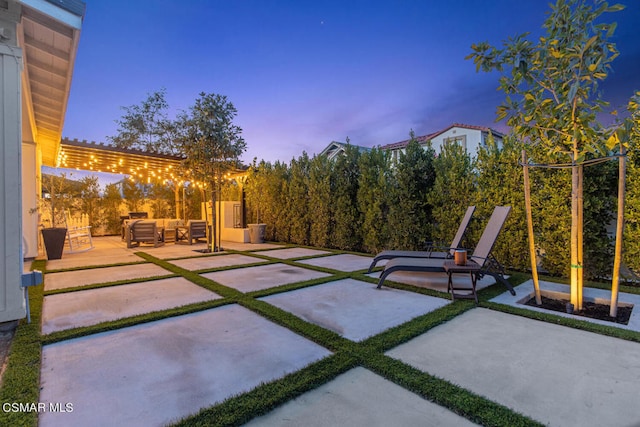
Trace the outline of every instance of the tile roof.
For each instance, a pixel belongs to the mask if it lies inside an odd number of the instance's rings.
[[[390,150],[402,148],[406,147],[411,140],[412,139],[409,139],[389,144],[380,147],[381,149],[386,150]],[[434,133],[422,136],[419,136],[414,138],[418,143],[423,144],[427,142],[433,138],[437,134]]]
[[[85,12],[86,8],[86,3],[80,0],[44,0],[47,2],[69,12],[81,17],[84,17]]]
[[[455,127],[473,130],[478,130],[484,132],[490,132],[498,137],[503,138],[504,134],[491,128],[482,126],[470,125],[458,123],[453,123],[453,124],[441,130],[426,135],[415,137],[414,139],[421,144],[423,144],[430,140],[431,140],[442,134]],[[379,147],[384,150],[388,150],[401,149],[406,147],[411,140],[409,139],[389,144]]]

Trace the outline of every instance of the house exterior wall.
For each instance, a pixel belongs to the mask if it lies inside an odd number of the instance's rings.
[[[39,215],[37,211],[38,201],[41,194],[37,170],[39,171],[38,160],[38,151],[36,143],[22,140],[22,147],[22,199],[23,213],[22,217],[23,237],[23,257],[27,259],[38,257],[39,252],[38,247]]]
[[[456,142],[461,144],[464,149],[466,149],[469,154],[475,154],[478,148],[482,142],[481,131],[477,130],[473,130],[454,127],[432,139],[432,145],[436,152],[440,152],[444,144],[448,142]]]
[[[482,146],[486,145],[489,137],[489,133],[485,131],[477,129],[471,129],[464,127],[459,127],[455,126],[445,131],[436,135],[430,139],[432,146],[436,153],[441,152],[443,145],[447,142],[456,142],[462,145],[473,158],[476,154],[478,149]],[[399,160],[400,153],[404,153],[406,148],[394,148],[389,150],[391,151],[391,158],[394,162]],[[500,149],[502,146],[502,139],[499,135],[494,135],[494,140]]]
[[[447,142],[460,142],[470,155],[475,156],[475,155],[480,147],[486,146],[489,137],[489,133],[485,131],[473,129],[469,129],[457,127],[454,127],[437,136],[432,139],[432,145],[436,152],[440,152],[443,145]],[[502,147],[502,138],[494,134],[494,140],[498,145],[498,147]]]
[[[26,317],[24,293],[21,287],[21,277],[23,269],[22,244],[22,226],[21,215],[22,207],[21,152],[22,137],[21,133],[22,121],[21,92],[22,50],[15,46],[0,43],[0,213],[0,323]],[[10,30],[15,31],[16,26],[14,22]],[[1,23],[7,26],[7,22],[0,18]]]

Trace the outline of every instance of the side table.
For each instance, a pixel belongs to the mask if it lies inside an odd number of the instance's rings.
[[[448,291],[451,292],[452,300],[458,299],[474,299],[477,304],[478,300],[476,290],[477,275],[481,268],[479,264],[471,260],[467,260],[466,265],[458,265],[452,260],[445,261],[443,266],[445,271],[448,275]],[[455,273],[469,273],[471,280],[471,289],[467,287],[454,287],[452,280],[452,275]],[[470,294],[456,294],[455,290],[463,290],[467,291],[471,290]]]
[[[175,243],[176,241],[177,228],[172,228],[166,227],[164,230],[163,237],[163,241],[166,243]]]

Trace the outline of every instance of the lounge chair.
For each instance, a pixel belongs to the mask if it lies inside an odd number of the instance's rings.
[[[469,224],[475,210],[475,206],[469,206],[460,224],[456,234],[453,239],[449,248],[429,248],[432,250],[420,251],[412,251],[388,250],[381,252],[375,256],[367,272],[371,273],[373,269],[379,261],[386,259],[405,258],[437,258],[441,259],[446,258],[452,258],[456,248],[459,248],[463,237]],[[447,249],[447,251],[437,251],[437,249]]]
[[[151,221],[137,220],[129,223],[126,232],[126,236],[127,248],[130,248],[138,246],[142,243],[146,243],[151,244],[155,247],[163,245],[162,236],[162,228],[158,228],[156,222],[152,220]]]
[[[189,220],[186,226],[180,226],[176,228],[176,243],[187,243],[191,246],[195,240],[196,244],[201,239],[205,239],[206,243],[206,221],[200,220]]]
[[[497,206],[494,210],[472,254],[467,261],[468,264],[477,264],[480,268],[478,272],[478,276],[487,275],[492,276],[507,287],[511,294],[515,295],[512,285],[504,278],[504,271],[498,262],[491,256],[491,252],[501,230],[511,209],[511,206]],[[397,258],[391,260],[385,265],[378,282],[378,288],[382,287],[387,277],[392,273],[400,271],[415,272],[445,272],[444,263],[450,261],[446,259],[424,258]]]

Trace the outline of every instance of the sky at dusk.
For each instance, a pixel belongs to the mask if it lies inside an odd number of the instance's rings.
[[[505,97],[496,90],[499,74],[476,73],[473,61],[464,59],[471,51],[470,44],[487,41],[495,45],[523,31],[538,35],[549,8],[547,0],[403,0],[399,1],[215,0],[86,0],[86,13],[78,49],[63,136],[102,143],[118,132],[115,121],[123,115],[121,107],[139,104],[152,92],[165,88],[171,117],[192,105],[200,92],[225,94],[239,111],[234,123],[242,127],[248,149],[241,159],[249,163],[252,159],[288,162],[304,153],[317,154],[332,141],[344,141],[348,136],[352,144],[374,147],[407,139],[411,128],[420,136],[446,127],[455,122],[504,129],[504,125],[495,123],[495,108]],[[634,92],[640,89],[640,0],[621,0],[627,7],[624,11],[606,15],[606,20],[619,23],[613,39],[621,53],[613,63],[614,72],[601,87],[605,99],[622,108]]]

